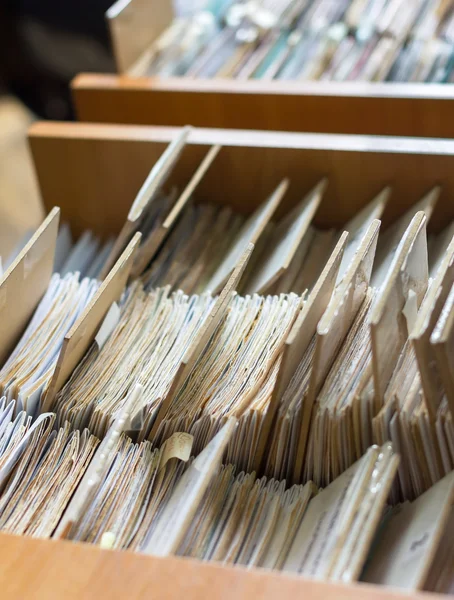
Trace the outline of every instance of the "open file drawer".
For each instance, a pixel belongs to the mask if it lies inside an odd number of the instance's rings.
[[[442,186],[442,196],[431,221],[431,230],[439,230],[454,217],[454,209],[450,199],[454,191],[454,143],[439,141],[284,134],[195,129],[190,135],[189,143],[169,183],[185,182],[211,144],[222,144],[221,153],[197,191],[199,198],[232,205],[237,211],[250,212],[276,180],[288,175],[292,184],[282,211],[287,210],[300,197],[302,189],[308,189],[325,175],[330,179],[327,194],[315,223],[322,227],[339,227],[385,185],[391,185],[394,191],[383,221],[388,224],[435,184]],[[321,598],[329,594],[336,598],[357,597],[375,599],[409,597],[389,589],[361,584],[347,586],[316,582],[284,574],[207,564],[188,559],[147,557],[129,552],[104,551],[87,545],[10,536],[2,533],[0,537],[1,573],[4,597],[67,598],[123,597],[126,593],[132,598],[175,598],[183,593],[196,598],[224,598],[234,593],[241,598],[306,595],[310,598]],[[62,218],[70,223],[75,234],[88,227],[105,236],[120,229],[130,204],[151,166],[178,131],[171,128],[160,128],[51,123],[38,123],[31,128],[30,139],[43,199],[48,209],[56,204],[62,206]]]

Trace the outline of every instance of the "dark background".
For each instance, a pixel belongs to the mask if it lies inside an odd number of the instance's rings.
[[[78,72],[85,71],[111,72],[115,70],[111,55],[108,32],[104,17],[105,12],[114,0],[0,0],[0,89],[13,94],[19,98],[40,118],[67,119],[73,116],[68,87],[70,81]]]

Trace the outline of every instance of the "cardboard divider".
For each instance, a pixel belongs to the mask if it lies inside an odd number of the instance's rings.
[[[18,340],[47,288],[52,275],[60,214],[60,208],[53,208],[44,221],[10,266],[0,278],[0,338],[2,342],[0,353],[0,366],[4,363],[13,347]]]

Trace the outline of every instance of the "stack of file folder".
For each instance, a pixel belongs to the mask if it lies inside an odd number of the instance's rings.
[[[147,56],[147,64],[144,74],[166,77],[256,79],[348,81],[437,82],[452,82],[454,38],[454,12],[450,0],[414,0],[410,3],[400,0],[339,0],[333,3],[322,0],[213,0],[207,2],[205,10],[177,18],[169,28],[156,40]]]

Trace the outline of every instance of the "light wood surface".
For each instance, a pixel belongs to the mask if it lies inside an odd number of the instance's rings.
[[[26,139],[26,132],[32,120],[32,116],[18,101],[11,97],[2,97],[0,101],[0,255],[5,260],[29,230],[35,230],[41,223],[44,213],[39,197],[38,188]]]
[[[292,207],[324,177],[328,176],[328,185],[315,218],[315,226],[340,228],[374,196],[389,184],[393,189],[383,217],[384,227],[395,219],[437,184],[441,185],[441,196],[430,223],[430,230],[439,230],[454,217],[454,141],[374,137],[199,129],[194,129],[168,184],[183,188],[205,156],[209,146],[219,144],[223,146],[212,166],[198,186],[196,197],[202,201],[220,202],[244,213],[251,213],[286,176],[290,178],[290,187],[275,218],[279,218]],[[57,204],[62,207],[62,220],[70,221],[75,235],[88,228],[106,236],[121,229],[131,204],[153,164],[179,130],[172,128],[44,122],[33,125],[30,131],[30,140],[44,202],[47,208]]]
[[[439,84],[415,84],[308,82],[281,81],[263,82],[259,81],[205,80],[178,78],[139,77],[93,74],[80,74],[72,83],[73,96],[78,119],[89,122],[181,126],[189,123],[195,126],[229,128],[329,133],[367,134],[454,138],[454,86]]]
[[[153,557],[127,552],[102,550],[98,547],[63,541],[40,540],[0,533],[0,578],[2,585],[2,600],[34,599],[39,600],[121,600],[127,598],[133,600],[180,600],[184,598],[188,600],[250,600],[254,598],[262,600],[292,600],[303,597],[307,600],[320,600],[328,598],[339,600],[400,600],[409,599],[434,600],[441,597],[431,594],[405,594],[374,586],[362,584],[351,586],[316,582],[293,576],[259,570],[247,570],[241,567],[223,567],[219,565],[203,563],[190,559]]]

